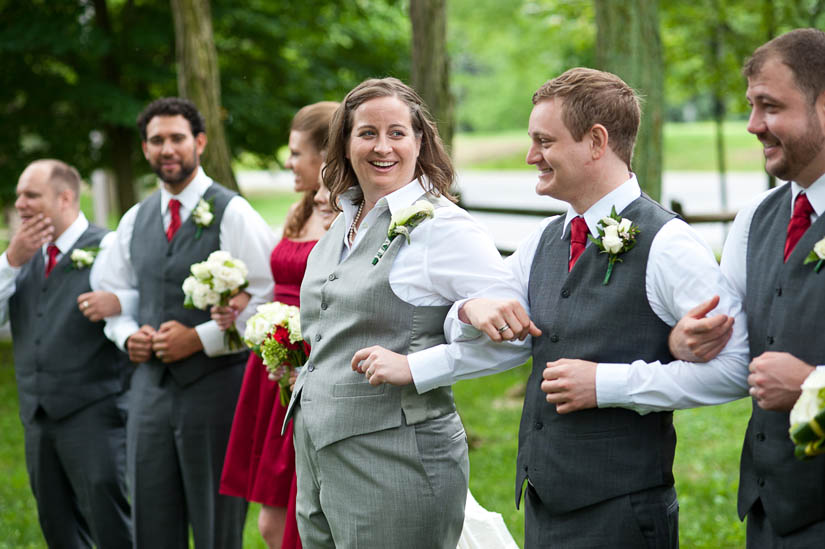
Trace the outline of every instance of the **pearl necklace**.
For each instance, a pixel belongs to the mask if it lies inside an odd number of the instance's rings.
[[[363,198],[355,215],[347,233],[349,245],[352,247],[357,230],[356,226],[359,221],[365,204],[365,200]]]

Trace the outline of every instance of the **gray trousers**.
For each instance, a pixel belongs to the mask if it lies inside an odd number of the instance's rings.
[[[126,418],[125,395],[111,395],[57,421],[49,418],[39,409],[33,420],[24,422],[25,455],[31,488],[37,502],[39,520],[47,545],[52,549],[91,548],[94,543],[99,549],[118,549],[131,546],[130,510],[126,494]]]
[[[825,521],[816,522],[784,536],[777,535],[764,511],[761,501],[757,500],[752,507],[747,516],[747,549],[821,549],[825,544]]]
[[[187,549],[190,524],[196,549],[241,549],[247,502],[241,498],[218,495],[219,484],[234,412],[244,370],[244,362],[215,371],[184,387],[180,387],[167,372],[158,386],[147,365],[139,366],[132,377],[130,411],[128,425],[128,466],[133,509],[135,547],[139,549]]]
[[[461,421],[456,413],[422,423],[351,437],[320,449],[315,448],[306,430],[299,405],[294,412],[294,433],[298,490],[296,509],[299,531],[304,548],[371,549],[401,548],[410,549],[455,549],[462,530],[469,472],[466,437]]]
[[[617,497],[580,509],[562,514],[549,514],[534,488],[528,483],[525,493],[525,549],[553,548],[578,549],[628,548],[649,549],[675,549],[679,547],[678,532],[678,502],[674,487],[659,487]]]

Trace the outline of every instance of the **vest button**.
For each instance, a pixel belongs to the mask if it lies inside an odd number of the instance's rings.
[[[321,334],[316,334],[315,337],[315,341],[317,342],[321,340],[322,338]]]
[[[557,334],[553,334],[549,338],[551,342],[555,343],[559,341],[559,337]]]
[[[334,273],[333,273],[328,276],[328,280],[331,281],[335,280],[336,277]]]
[[[781,287],[777,287],[775,290],[777,296],[781,296],[782,294],[782,289]]]
[[[756,439],[761,442],[762,441],[764,441],[766,437],[764,433],[760,432],[756,434]]]
[[[323,310],[327,310],[328,306],[324,301],[321,305],[321,309]]]
[[[543,427],[543,423],[541,422],[536,422],[535,425],[535,429],[537,430],[541,430]]]
[[[561,296],[564,298],[568,298],[570,295],[570,291],[566,288],[564,288],[561,293]]]
[[[761,477],[760,476],[757,480],[757,483],[759,487],[764,487],[765,483],[765,479]]]
[[[768,345],[773,345],[774,341],[774,337],[772,336],[767,336],[766,340]]]
[[[313,364],[309,364],[307,367],[307,369],[309,372],[313,372],[315,369],[314,365]]]

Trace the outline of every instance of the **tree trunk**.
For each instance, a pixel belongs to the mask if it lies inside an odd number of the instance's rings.
[[[594,0],[597,30],[596,49],[596,63],[599,68],[618,75],[636,90],[643,97],[641,126],[635,149],[632,167],[643,190],[657,201],[661,199],[662,155],[664,107],[664,69],[662,49],[659,31],[658,0],[628,0],[620,2],[612,0]]]
[[[208,139],[207,148],[201,162],[207,174],[228,188],[238,191],[238,186],[231,165],[231,156],[223,124],[224,114],[221,104],[220,82],[216,48],[214,42],[209,0],[170,0],[175,24],[176,54],[178,65],[178,86],[180,96],[191,100],[198,108],[204,117]]]
[[[762,4],[762,26],[766,42],[775,37],[776,33],[776,18],[773,0],[764,0]],[[767,187],[770,189],[776,187],[776,178],[771,174],[766,172],[767,182]]]
[[[412,85],[424,100],[438,125],[439,133],[448,151],[451,151],[454,128],[453,99],[449,86],[449,66],[446,42],[446,17],[445,0],[410,0],[410,17],[412,24]]]
[[[112,166],[115,176],[117,192],[117,205],[120,215],[124,214],[131,206],[137,202],[134,182],[133,161],[132,157],[135,140],[135,130],[121,126],[111,126],[105,130],[111,142],[112,158]]]

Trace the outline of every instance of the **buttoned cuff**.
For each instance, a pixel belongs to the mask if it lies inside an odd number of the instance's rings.
[[[630,403],[627,386],[630,364],[604,363],[597,364],[596,379],[596,390],[597,406],[601,408],[614,407],[622,406]]]
[[[194,327],[202,343],[204,352],[208,356],[213,357],[228,354],[229,350],[225,346],[224,332],[219,327],[215,321],[211,320]]]
[[[415,387],[418,393],[421,394],[438,387],[452,384],[452,373],[447,355],[447,345],[442,344],[407,355],[408,362]]]

